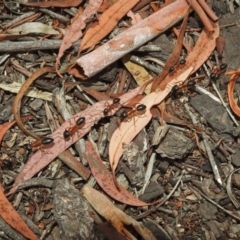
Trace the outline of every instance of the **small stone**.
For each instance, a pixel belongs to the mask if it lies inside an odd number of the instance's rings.
[[[240,167],[240,150],[238,149],[236,149],[235,154],[232,154],[232,164],[236,167]]]

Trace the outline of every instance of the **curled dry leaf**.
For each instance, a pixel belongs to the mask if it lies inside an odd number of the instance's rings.
[[[59,49],[58,55],[56,59],[56,72],[60,62],[60,60],[65,50],[71,47],[72,43],[77,42],[75,41],[79,40],[82,35],[82,31],[81,30],[85,28],[86,24],[85,22],[88,18],[96,13],[102,2],[102,0],[90,0],[82,13],[80,12],[75,16],[71,24],[67,30],[64,36],[63,40]]]
[[[237,200],[232,191],[231,184],[232,186],[232,175],[236,172],[240,170],[240,168],[238,168],[231,172],[227,178],[227,182],[226,189],[229,197],[236,208],[239,209],[240,205],[239,201]]]
[[[32,83],[40,76],[46,73],[50,72],[54,72],[54,69],[51,67],[45,67],[38,70],[29,77],[25,82],[20,89],[18,93],[14,99],[12,107],[15,120],[20,129],[26,134],[31,136],[36,139],[39,139],[39,137],[27,130],[24,126],[21,120],[20,116],[20,112],[21,100],[29,88]]]
[[[114,173],[119,160],[121,156],[123,151],[122,146],[124,144],[129,144],[134,138],[148,123],[152,119],[152,115],[150,111],[151,107],[159,103],[164,100],[169,93],[170,93],[173,86],[183,81],[189,76],[193,69],[193,67],[191,67],[176,78],[171,81],[162,92],[153,92],[148,95],[142,99],[139,103],[146,105],[146,110],[144,114],[139,116],[134,117],[128,121],[122,122],[119,127],[115,131],[112,136],[109,146],[109,159],[110,163],[113,173]]]
[[[208,33],[204,30],[201,33],[196,44],[193,49],[189,54],[186,59],[186,62],[184,66],[177,66],[172,74],[167,75],[160,84],[159,87],[160,89],[164,89],[165,87],[170,81],[178,76],[182,73],[186,71],[189,67],[193,67],[193,69],[192,73],[193,73],[199,69],[202,65],[209,57],[213,51],[216,46],[216,39],[219,35],[219,27],[218,23],[214,24],[213,23],[214,28],[214,32],[212,34]]]
[[[179,35],[178,36],[176,44],[172,53],[165,64],[161,73],[155,78],[154,79],[151,89],[151,91],[156,91],[156,89],[162,81],[169,73],[169,69],[173,66],[174,66],[178,63],[180,55],[182,50],[183,40],[185,32],[187,25],[188,18],[189,16],[190,8],[188,8],[185,14],[184,18]]]
[[[0,145],[1,143],[3,138],[6,132],[10,129],[13,124],[15,124],[16,121],[11,121],[13,122],[7,122],[1,125],[0,126]]]
[[[126,239],[129,239],[129,232],[124,228],[124,225],[130,225],[141,235],[143,239],[148,240],[157,240],[150,230],[143,226],[143,225],[132,218],[119,209],[108,199],[105,196],[94,189],[87,185],[85,185],[82,190],[83,195],[89,202],[95,210],[115,227],[118,232],[126,237]]]
[[[114,199],[118,201],[129,205],[136,206],[143,206],[150,205],[158,203],[156,202],[149,204],[142,201],[138,199],[124,188],[121,186],[119,184],[117,188],[116,186],[117,182],[115,182],[112,174],[106,167],[103,163],[99,156],[94,148],[93,144],[90,141],[86,142],[86,157],[94,177],[103,190],[110,196]]]
[[[34,240],[38,240],[38,238],[29,228],[23,220],[12,206],[11,204],[5,196],[1,185],[0,186],[0,216],[13,228],[24,236],[28,239]]]
[[[239,71],[235,73],[231,76],[231,77],[229,81],[228,88],[228,95],[229,101],[231,108],[236,115],[240,117],[240,109],[237,104],[235,100],[234,99],[233,93],[234,89],[234,87],[235,83],[239,76],[240,72]]]
[[[7,195],[9,195],[15,192],[18,185],[23,181],[31,178],[50,163],[62,152],[81,138],[90,131],[92,126],[96,123],[102,118],[104,117],[103,111],[107,103],[112,104],[112,99],[107,101],[101,101],[96,103],[85,110],[80,112],[75,115],[70,119],[62,124],[51,136],[54,140],[54,144],[46,150],[44,151],[39,150],[33,155],[31,157],[22,170],[17,176],[14,183],[12,188]],[[77,133],[72,136],[72,138],[67,141],[63,138],[63,133],[65,129],[75,124],[76,120],[81,117],[85,117],[85,124],[82,129],[80,129]],[[146,86],[149,82],[127,93],[120,97],[120,103],[125,104],[129,101],[134,97],[142,93]],[[117,107],[111,111],[110,115],[114,114],[120,107]]]

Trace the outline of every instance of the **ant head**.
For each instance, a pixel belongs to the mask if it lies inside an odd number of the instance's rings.
[[[187,82],[187,86],[190,87],[194,87],[196,84],[197,83],[193,80],[191,80]]]
[[[173,72],[175,69],[175,67],[173,66],[169,68],[169,73]]]
[[[139,104],[136,108],[137,111],[142,111],[146,109],[146,105],[142,104]]]
[[[66,129],[63,133],[64,140],[65,139],[66,139],[70,137],[71,135],[71,133],[67,130]]]
[[[113,100],[113,104],[116,104],[120,102],[120,98],[114,98]]]
[[[13,165],[12,161],[4,159],[2,162],[2,164],[3,168],[7,169],[11,169],[13,166]]]
[[[178,85],[174,85],[172,88],[172,93],[176,93],[179,89],[179,86]]]
[[[81,117],[77,119],[76,123],[77,125],[81,125],[81,124],[85,123],[85,117]]]
[[[227,68],[227,64],[226,63],[222,63],[220,66],[220,70],[223,71],[225,71]]]
[[[181,59],[179,62],[180,65],[184,65],[186,62],[186,60],[185,59]]]
[[[43,145],[47,145],[53,143],[54,141],[54,139],[49,137],[44,137],[46,138],[43,138],[41,142]]]
[[[213,72],[210,74],[210,79],[214,81],[215,80],[217,79],[217,74]]]
[[[31,144],[25,144],[24,147],[28,152],[31,152],[32,150]]]
[[[103,111],[103,113],[105,116],[108,115],[108,111],[109,113],[108,108],[105,108]]]
[[[128,116],[127,110],[126,112],[125,110],[121,113],[120,117],[122,121],[123,120],[127,118]]]

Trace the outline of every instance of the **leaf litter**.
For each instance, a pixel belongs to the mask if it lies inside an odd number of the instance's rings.
[[[104,117],[103,111],[105,107],[106,102],[111,104],[112,100],[107,101],[102,101],[98,102],[84,110],[78,113],[68,120],[63,123],[55,132],[50,135],[54,140],[54,144],[49,148],[43,152],[39,150],[33,155],[31,157],[25,165],[21,172],[16,176],[15,181],[10,191],[7,195],[13,194],[16,190],[17,186],[23,181],[31,178],[55,159],[58,155],[77,141],[90,131],[93,125],[99,121],[100,119]],[[74,134],[70,140],[66,141],[63,137],[63,133],[65,129],[73,125],[78,118],[85,117],[85,122],[84,127],[77,132],[77,134]],[[130,100],[137,95],[142,93],[145,87],[149,83],[147,83],[125,94],[120,97],[121,101],[121,104],[125,104]],[[113,114],[119,109],[117,107],[110,112]]]
[[[208,20],[208,15],[214,22],[218,18],[212,14],[205,2],[200,0],[199,2],[202,7],[199,11],[199,6],[195,9],[204,23],[205,28],[200,35],[193,51],[191,51],[186,59],[186,64],[182,67],[177,66],[174,72],[165,76],[160,80],[159,76],[155,78],[157,90],[153,86],[153,92],[144,97],[140,97],[138,102],[146,105],[146,110],[143,115],[136,115],[131,120],[122,122],[114,133],[110,142],[110,146],[109,157],[113,175],[106,168],[90,142],[86,142],[87,155],[90,167],[95,178],[104,191],[113,198],[124,203],[135,206],[143,206],[148,204],[138,199],[125,190],[120,186],[116,186],[115,181],[115,170],[122,153],[122,145],[130,142],[147,124],[152,119],[151,107],[160,103],[168,96],[174,84],[182,84],[186,78],[200,68],[209,57],[216,45],[216,40],[219,35],[219,28],[218,23],[213,23],[209,21],[205,21],[204,18]],[[51,135],[55,140],[54,145],[45,151],[41,149],[35,153],[16,178],[13,187],[8,194],[14,193],[18,184],[25,179],[29,179],[52,161],[57,156],[63,151],[91,130],[92,126],[102,118],[104,117],[103,113],[106,103],[111,104],[113,100],[103,100],[86,109],[82,112],[75,115],[65,123]],[[97,211],[116,227],[121,234],[130,239],[136,239],[124,229],[123,224],[137,226],[136,230],[143,228],[127,217],[123,217],[121,213],[112,205],[107,202],[94,190],[92,191],[89,187],[85,186],[83,192],[88,200]],[[63,138],[62,134],[65,129],[75,124],[77,119],[83,116],[87,119],[83,128],[78,131],[73,137],[66,141]],[[132,105],[131,99],[144,90],[139,88],[133,90],[134,94],[127,93],[120,97],[122,106],[126,106],[129,100]],[[182,46],[183,34],[184,30],[182,30],[179,35],[176,49],[173,53],[176,58],[173,63],[177,65],[176,61],[179,57],[179,50]],[[229,86],[229,92],[230,104],[232,107],[234,84],[238,76],[234,76]],[[72,37],[60,51],[56,62],[59,63],[63,52],[74,42]],[[19,112],[19,107],[23,93],[22,96],[15,102],[17,106],[14,111],[18,122],[22,128]],[[174,11],[173,18],[177,21],[183,17],[182,12],[185,12],[187,7],[183,7],[184,11],[178,12]],[[58,6],[66,6],[63,4],[80,4],[81,1],[72,1],[68,3],[65,1],[60,1]],[[96,202],[96,199],[91,199],[92,196],[98,196],[107,207],[105,212],[105,209],[101,203]],[[108,97],[89,91],[93,95],[98,99],[105,99]],[[55,6],[56,1],[49,1],[42,4],[42,6]],[[139,234],[145,239],[155,239],[147,235],[145,236],[140,230]],[[175,3],[180,8],[181,3],[187,6],[185,1],[180,0]],[[80,20],[81,29],[85,28],[85,22]],[[188,0],[193,7],[197,2],[193,0]],[[117,106],[109,115],[113,114],[118,110]],[[105,36],[106,32],[102,36],[98,36],[100,40]],[[219,52],[222,52],[223,47],[219,46]],[[173,5],[168,0],[165,4]],[[114,20],[111,27],[118,22]],[[97,7],[91,13],[95,14]],[[33,3],[36,6],[42,3]],[[95,38],[95,43],[91,43],[93,46],[97,42]],[[166,25],[166,29],[171,25]],[[186,17],[183,21],[186,23]],[[166,68],[170,67],[170,63]],[[25,133],[30,134],[26,130]],[[204,9],[205,13],[201,10]],[[74,168],[74,166],[69,167]]]

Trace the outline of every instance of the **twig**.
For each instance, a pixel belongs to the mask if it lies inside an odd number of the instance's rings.
[[[222,104],[225,108],[230,117],[236,125],[236,126],[240,126],[239,125],[237,121],[229,109],[227,105],[224,101],[220,93],[217,88],[216,84],[212,81],[212,85],[220,100]],[[210,78],[210,75],[208,70],[205,64],[203,64],[204,69],[206,72],[209,78]]]
[[[94,103],[83,90],[80,86],[80,85],[75,86],[77,87],[77,88],[83,95],[88,101],[92,106]],[[76,81],[73,77],[72,80],[73,82],[77,82]]]
[[[232,175],[236,172],[240,170],[240,168],[238,168],[231,172],[227,178],[227,182],[226,189],[229,197],[232,202],[237,209],[239,209],[240,205],[239,201],[237,200],[233,194],[231,187],[231,181]]]
[[[219,173],[218,168],[215,162],[214,157],[212,153],[211,149],[207,141],[207,137],[205,133],[204,132],[202,133],[203,141],[207,155],[208,155],[209,161],[211,165],[216,181],[221,185],[222,185],[222,181]],[[195,117],[191,112],[187,103],[185,103],[184,106],[192,120],[194,124],[197,124],[197,121]]]
[[[215,180],[222,186],[222,181],[220,176],[219,171],[217,166],[213,155],[210,147],[207,141],[207,136],[204,132],[202,133],[203,141],[207,155],[208,155],[209,161],[211,165],[214,175]]]
[[[206,94],[207,95],[215,101],[221,104],[221,101],[218,99],[220,98],[218,98],[210,92],[203,88],[197,85],[195,87],[195,91],[201,94]]]
[[[59,49],[60,46],[62,42],[62,40],[45,40],[43,41],[22,41],[14,42],[12,41],[0,42],[0,52],[3,53],[22,52],[26,52],[40,50],[44,50]],[[73,44],[74,49],[75,48],[78,48],[80,43],[80,41],[78,41]]]
[[[148,69],[149,70],[153,71],[155,73],[159,74],[161,72],[161,68],[158,67],[148,63],[148,62],[139,57],[133,55],[130,57],[130,61],[132,61],[132,62],[140,65]]]
[[[218,17],[216,15],[209,6],[206,2],[205,0],[198,0],[199,3],[206,13],[213,21],[217,21],[218,19]]]
[[[158,209],[161,206],[170,198],[177,188],[179,184],[182,179],[184,174],[185,174],[185,170],[183,170],[180,177],[179,178],[177,182],[171,192],[157,205],[141,214],[134,218],[136,220],[142,219],[143,218],[147,216]]]
[[[20,17],[14,18],[12,21],[8,22],[5,26],[4,24],[4,28],[8,28],[12,26],[25,19],[26,18],[33,16],[33,15],[37,13],[35,12],[28,12],[24,14],[19,16]]]
[[[227,210],[215,202],[211,199],[207,197],[207,196],[197,189],[195,187],[189,186],[189,188],[194,190],[195,191],[207,200],[220,209],[234,218],[238,220],[240,220],[240,217],[238,213],[236,212],[234,215],[233,211],[231,211]]]
[[[209,19],[205,13],[202,8],[196,0],[187,0],[191,6],[196,12],[199,16],[207,31],[209,32],[213,32],[214,30],[214,29]]]
[[[70,21],[70,19],[66,17],[56,13],[48,9],[46,9],[42,8],[41,10],[40,8],[40,11],[45,13],[49,15],[54,18],[55,18],[64,23],[69,23]]]
[[[152,174],[153,166],[156,160],[156,153],[153,153],[150,158],[149,163],[148,163],[146,172],[145,177],[145,181],[143,187],[141,191],[141,193],[142,195],[145,191],[148,184]]]

